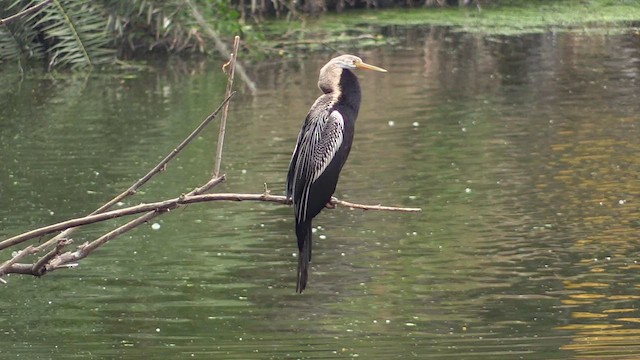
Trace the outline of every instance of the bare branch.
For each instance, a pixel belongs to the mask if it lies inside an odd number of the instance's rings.
[[[79,247],[77,251],[66,253],[58,257],[47,266],[46,271],[51,271],[65,266],[72,261],[77,261],[87,256],[95,250],[108,242],[114,238],[139,226],[168,211],[168,209],[156,209],[148,212],[89,243]],[[221,177],[213,178],[204,185],[189,192],[186,196],[192,196],[199,195],[207,191],[214,186],[224,181],[225,177],[223,174]],[[43,263],[48,264],[48,261]],[[36,272],[34,267],[34,273]]]
[[[48,253],[37,261],[34,265],[32,269],[32,273],[37,276],[40,276],[44,274],[46,270],[45,267],[49,262],[51,260],[55,257],[59,255],[62,249],[66,246],[72,243],[73,241],[69,239],[64,239],[59,241],[55,248]]]
[[[422,212],[422,208],[400,207],[384,206],[379,204],[377,205],[366,205],[349,202],[332,197],[330,204],[334,205],[340,205],[348,208],[365,210],[384,211],[410,212]]]
[[[189,204],[213,201],[259,201],[290,205],[291,201],[284,196],[271,195],[266,185],[263,194],[244,194],[230,193],[204,194],[225,180],[225,175],[219,175],[220,171],[229,101],[234,94],[232,91],[235,69],[241,70],[240,64],[237,64],[237,55],[240,37],[235,37],[234,48],[229,61],[229,75],[225,99],[215,111],[202,121],[200,125],[171,152],[151,170],[126,190],[87,216],[75,218],[29,231],[4,240],[0,242],[0,250],[22,243],[28,240],[61,231],[61,233],[39,246],[30,245],[21,251],[14,253],[11,258],[0,265],[0,283],[6,283],[2,276],[9,273],[26,274],[40,276],[57,269],[75,267],[78,261],[88,256],[97,249],[116,237],[175,208]],[[181,151],[217,116],[220,111],[223,111],[215,158],[213,176],[207,183],[175,198],[157,202],[108,211],[112,206],[128,196],[132,195],[155,175],[163,171],[168,163]],[[73,242],[66,237],[76,228],[80,226],[135,214],[144,214],[92,241],[78,246],[74,251],[62,252],[65,247]],[[355,209],[412,212],[422,211],[418,208],[408,208],[377,205],[366,205],[348,202],[333,197],[327,207],[332,208],[338,205]],[[23,258],[49,248],[50,251],[32,264],[19,263]],[[190,0],[184,0],[191,5]],[[51,248],[55,243],[55,248]]]
[[[215,158],[214,171],[214,176],[219,177],[225,135],[226,129],[226,122],[228,114],[229,103],[226,103],[223,109],[223,112],[220,124],[220,128]],[[232,91],[235,71],[237,55],[239,43],[239,36],[235,36],[233,48],[233,52],[231,53],[229,62],[223,66],[223,70],[227,67],[229,68],[229,72],[226,90],[226,94],[230,94]]]
[[[211,121],[215,119],[221,110],[225,108],[231,98],[236,92],[229,92],[225,98],[215,111],[205,118],[195,130],[190,134],[173,150],[151,170],[124,192],[117,196],[94,212],[95,213],[101,212],[109,208],[126,197],[135,193],[137,190],[154,176],[164,170],[167,163],[180,153],[191,141],[197,137],[200,133]]]
[[[0,250],[23,242],[27,240],[65,229],[103,221],[120,217],[152,211],[164,211],[174,209],[181,205],[213,201],[255,201],[270,202],[289,205],[291,201],[284,196],[265,194],[215,193],[217,194],[187,195],[183,195],[179,197],[154,203],[142,204],[130,207],[82,217],[73,219],[39,228],[13,237],[0,242]],[[366,205],[347,202],[333,198],[331,204],[338,205],[365,210],[376,210],[410,212],[420,212],[420,208],[393,207],[377,205]]]
[[[152,211],[127,223],[89,243],[79,247],[76,251],[71,252],[67,252],[53,259],[46,267],[46,271],[50,271],[68,266],[68,263],[80,260],[91,254],[96,249],[119,235],[128,231],[148,221],[162,212],[163,211]]]
[[[18,252],[17,254],[7,261],[0,265],[0,275],[5,273],[6,269],[8,269],[14,265],[16,263],[34,252],[34,247],[30,244],[28,247]]]
[[[222,176],[212,178],[206,183],[200,187],[197,188],[193,190],[188,194],[190,195],[198,195],[202,194],[206,192],[213,187],[225,181],[226,177],[226,175],[220,175]]]
[[[58,241],[57,247],[41,258],[30,269],[16,262],[24,256],[16,256],[0,265],[0,276],[8,272],[28,273],[38,276],[42,275],[46,272],[62,267],[68,267],[70,262],[79,260],[87,256],[96,249],[117,236],[134,228],[165,212],[182,204],[178,202],[169,202],[158,208],[143,207],[138,209],[145,214],[89,243],[79,246],[77,250],[60,255],[60,250],[72,241],[62,241],[79,225],[75,225],[74,220],[82,219],[87,220],[103,221],[100,216],[95,220],[95,215],[103,214],[111,207],[126,197],[132,195],[155,175],[164,170],[167,164],[203,130],[205,126],[213,120],[223,108],[224,109],[214,170],[215,174],[208,182],[185,195],[180,196],[177,200],[192,196],[202,194],[225,180],[225,175],[219,176],[225,130],[225,126],[229,101],[234,94],[232,88],[239,41],[239,37],[235,37],[234,52],[229,63],[230,71],[225,99],[216,110],[210,115],[166,157],[144,176],[126,190],[84,218],[73,219],[64,223],[42,228],[38,231],[26,233],[20,236],[0,242],[0,250],[33,238],[61,230],[65,230],[36,248],[29,246],[26,250],[33,254],[46,249]],[[79,224],[84,225],[83,220]],[[64,228],[57,228],[64,225]]]
[[[101,213],[105,211],[128,196],[135,194],[137,190],[150,180],[151,178],[165,169],[167,163],[177,156],[192,140],[196,138],[207,125],[216,118],[219,113],[235,93],[234,92],[227,95],[226,97],[216,110],[204,119],[192,133],[187,136],[183,141],[145,175],[138,180],[126,190],[92,212],[90,215]],[[37,252],[49,247],[58,241],[69,236],[74,230],[74,228],[68,228],[63,232],[37,247]],[[4,248],[0,242],[0,251]],[[212,184],[209,188],[213,186]]]

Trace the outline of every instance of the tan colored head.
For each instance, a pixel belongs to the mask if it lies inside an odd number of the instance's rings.
[[[363,62],[362,59],[356,56],[346,54],[334,58],[329,61],[323,68],[330,66],[336,66],[341,68],[350,69],[357,69],[355,68],[372,70],[382,72],[387,72],[387,70],[368,64]]]
[[[339,93],[338,84],[342,73],[342,69],[347,69],[351,70],[358,69],[364,69],[382,72],[387,72],[387,70],[363,62],[362,59],[357,56],[345,54],[334,58],[324,65],[320,71],[318,86],[325,94],[332,93],[336,94],[336,97]]]

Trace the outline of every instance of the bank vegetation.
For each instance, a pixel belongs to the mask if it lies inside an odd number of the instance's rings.
[[[0,63],[4,67],[14,66],[21,70],[32,67],[43,67],[47,69],[85,69],[105,65],[121,64],[151,56],[175,54],[183,56],[217,54],[225,58],[229,52],[225,46],[235,34],[241,36],[245,53],[256,56],[283,53],[275,44],[295,43],[297,52],[300,45],[337,40],[351,29],[331,25],[331,31],[321,39],[310,38],[311,29],[304,35],[293,24],[306,24],[326,13],[356,12],[337,22],[351,26],[348,20],[362,15],[363,10],[369,14],[379,14],[381,9],[412,8],[410,14],[401,14],[396,22],[402,23],[408,15],[424,23],[439,24],[454,24],[458,21],[479,18],[497,9],[502,9],[497,18],[504,21],[504,9],[514,16],[507,16],[511,22],[518,24],[522,8],[528,8],[540,19],[549,18],[535,7],[545,7],[550,15],[559,13],[552,7],[563,6],[586,8],[587,13],[601,13],[603,17],[616,21],[618,14],[628,20],[632,1],[618,0],[591,0],[578,4],[574,1],[526,0],[127,0],[5,0],[0,3]],[[355,34],[356,37],[375,38],[374,34]],[[564,14],[582,13],[571,8]],[[443,9],[459,9],[454,14]],[[281,27],[264,24],[285,23]],[[586,21],[584,17],[571,21]]]

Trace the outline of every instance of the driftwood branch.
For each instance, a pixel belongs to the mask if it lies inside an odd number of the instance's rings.
[[[73,242],[68,237],[74,229],[86,223],[80,218],[70,220],[31,231],[0,242],[0,250],[19,244],[31,239],[63,230],[65,230],[37,247],[30,245],[0,265],[0,279],[4,274],[11,273],[29,274],[39,276],[58,268],[71,266],[70,262],[79,260],[87,256],[95,250],[117,236],[126,232],[181,204],[169,202],[167,206],[158,208],[152,207],[138,207],[138,211],[131,214],[146,213],[141,216],[91,242],[80,245],[76,251],[61,254],[63,248]],[[100,207],[84,218],[94,219],[104,219],[113,218],[107,210],[120,201],[129,196],[133,195],[154,176],[165,170],[168,163],[173,159],[213,120],[223,108],[228,109],[228,102],[234,94],[231,84],[233,83],[233,71],[229,74],[226,98],[217,109],[201,122],[199,126],[151,170],[127,189]],[[181,195],[178,199],[186,198],[203,194],[224,180],[224,175],[219,176],[219,163],[216,173],[209,181],[185,195]],[[54,245],[56,246],[33,264],[23,264],[17,262],[25,257],[39,252],[46,249],[50,249]],[[235,65],[237,54],[232,54],[228,64],[233,69]],[[220,132],[219,141],[224,141],[224,125]],[[222,158],[222,147],[220,146],[215,158]],[[237,38],[234,48],[236,53],[240,38]]]
[[[47,272],[63,267],[68,267],[69,262],[74,262],[84,258],[96,249],[115,237],[140,225],[161,214],[188,204],[216,201],[255,201],[275,203],[289,206],[292,202],[284,196],[267,194],[216,193],[215,194],[183,195],[177,198],[120,209],[73,219],[43,227],[15,236],[0,243],[0,249],[5,248],[7,243],[21,243],[28,240],[71,227],[75,227],[104,221],[120,217],[144,213],[144,215],[110,232],[91,242],[80,245],[76,251],[59,254],[60,247],[55,248],[56,252],[47,254],[47,260],[40,261],[34,266],[18,263],[19,260],[32,253],[33,247],[31,246],[22,251],[18,257],[14,257],[10,262],[0,266],[0,276],[9,273],[15,273],[30,274],[39,276]],[[330,204],[334,206],[341,206],[355,209],[379,211],[420,212],[421,208],[383,206],[379,205],[368,205],[349,202],[333,197]]]
[[[259,194],[224,193],[214,193],[216,194],[188,195],[182,195],[179,197],[162,201],[138,205],[72,219],[35,229],[13,237],[0,242],[0,250],[23,242],[32,239],[69,228],[73,228],[126,216],[149,212],[158,212],[174,210],[179,206],[203,202],[220,201],[258,201],[276,203],[288,205],[292,202],[284,196],[272,195],[267,193]],[[409,212],[420,212],[421,208],[394,207],[378,205],[366,205],[343,201],[333,197],[331,201],[331,205],[337,205],[355,209]]]
[[[0,251],[49,234],[63,231],[39,246],[29,245],[19,251],[15,251],[10,259],[0,264],[0,283],[6,283],[2,276],[12,273],[40,276],[57,269],[77,266],[77,262],[118,236],[176,208],[189,204],[217,201],[258,201],[289,205],[291,201],[284,196],[271,195],[266,188],[264,194],[247,194],[225,193],[207,194],[208,191],[225,180],[225,175],[220,175],[228,103],[233,94],[233,81],[235,70],[241,70],[240,64],[236,64],[239,39],[237,36],[234,43],[234,51],[225,67],[230,68],[225,99],[215,111],[202,121],[200,125],[152,169],[127,189],[88,215],[31,230],[4,240],[0,242]],[[224,111],[219,133],[212,178],[202,185],[187,193],[171,199],[114,210],[109,210],[112,206],[125,198],[136,194],[138,189],[164,170],[169,162],[173,159],[218,115],[220,111]],[[132,215],[138,215],[138,217],[101,236],[94,240],[85,242],[74,250],[64,252],[65,248],[73,242],[69,235],[80,226]],[[356,209],[413,212],[422,211],[418,208],[408,208],[377,205],[366,205],[348,202],[333,197],[330,204]],[[46,249],[47,253],[31,263],[22,262]]]
[[[93,211],[90,215],[102,213],[106,211],[114,205],[126,198],[135,194],[137,190],[147,183],[151,178],[165,170],[168,163],[174,158],[192,141],[200,134],[205,127],[215,119],[223,108],[228,103],[235,93],[231,91],[214,112],[209,115],[177,146],[149,171],[126,190],[119,194],[97,209]],[[48,248],[62,239],[69,237],[75,228],[71,227],[66,229],[61,233],[37,247],[38,251]],[[212,187],[212,185],[202,190],[201,193],[206,191]],[[0,243],[0,250],[4,249],[3,245],[4,241]],[[6,246],[11,246],[16,244],[10,244]]]

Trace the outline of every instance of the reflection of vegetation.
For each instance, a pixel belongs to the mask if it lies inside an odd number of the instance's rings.
[[[479,11],[474,8],[460,8],[450,7],[436,10],[426,8],[400,9],[377,11],[352,11],[349,16],[327,15],[317,20],[299,23],[288,23],[278,22],[266,24],[265,30],[278,34],[282,32],[282,27],[286,27],[289,34],[297,39],[313,37],[328,38],[348,34],[371,33],[371,26],[419,26],[430,25],[451,26],[462,31],[490,34],[511,34],[540,33],[551,30],[568,30],[575,29],[593,32],[599,27],[609,33],[615,28],[628,29],[629,22],[640,21],[640,7],[630,3],[593,2],[577,4],[573,2],[553,2],[542,5],[508,6],[496,6]]]
[[[391,41],[378,35],[381,26],[434,25],[453,26],[464,31],[497,34],[517,34],[571,29],[590,30],[601,27],[608,32],[618,25],[621,30],[631,22],[640,20],[640,8],[629,2],[595,1],[577,3],[572,1],[538,2],[534,5],[525,1],[493,1],[481,8],[452,6],[436,9],[421,6],[409,9],[376,11],[351,11],[348,16],[327,15],[317,19],[308,19],[299,14],[349,7],[362,8],[374,4],[368,1],[264,1],[260,2],[211,0],[137,0],[127,1],[105,0],[55,0],[41,10],[0,26],[0,62],[27,59],[44,60],[49,66],[90,67],[95,65],[152,53],[186,54],[210,52],[213,48],[212,42],[201,28],[210,26],[222,34],[242,34],[254,54],[268,50],[280,54],[290,51],[321,49],[349,44],[358,47],[385,44]],[[39,0],[14,0],[0,9],[0,17],[7,17],[38,4]],[[297,21],[264,22],[262,16],[292,14]],[[192,6],[207,19],[207,24],[198,23],[192,11]],[[425,3],[403,1],[399,6],[417,6]],[[453,1],[435,1],[434,4],[457,3]]]

